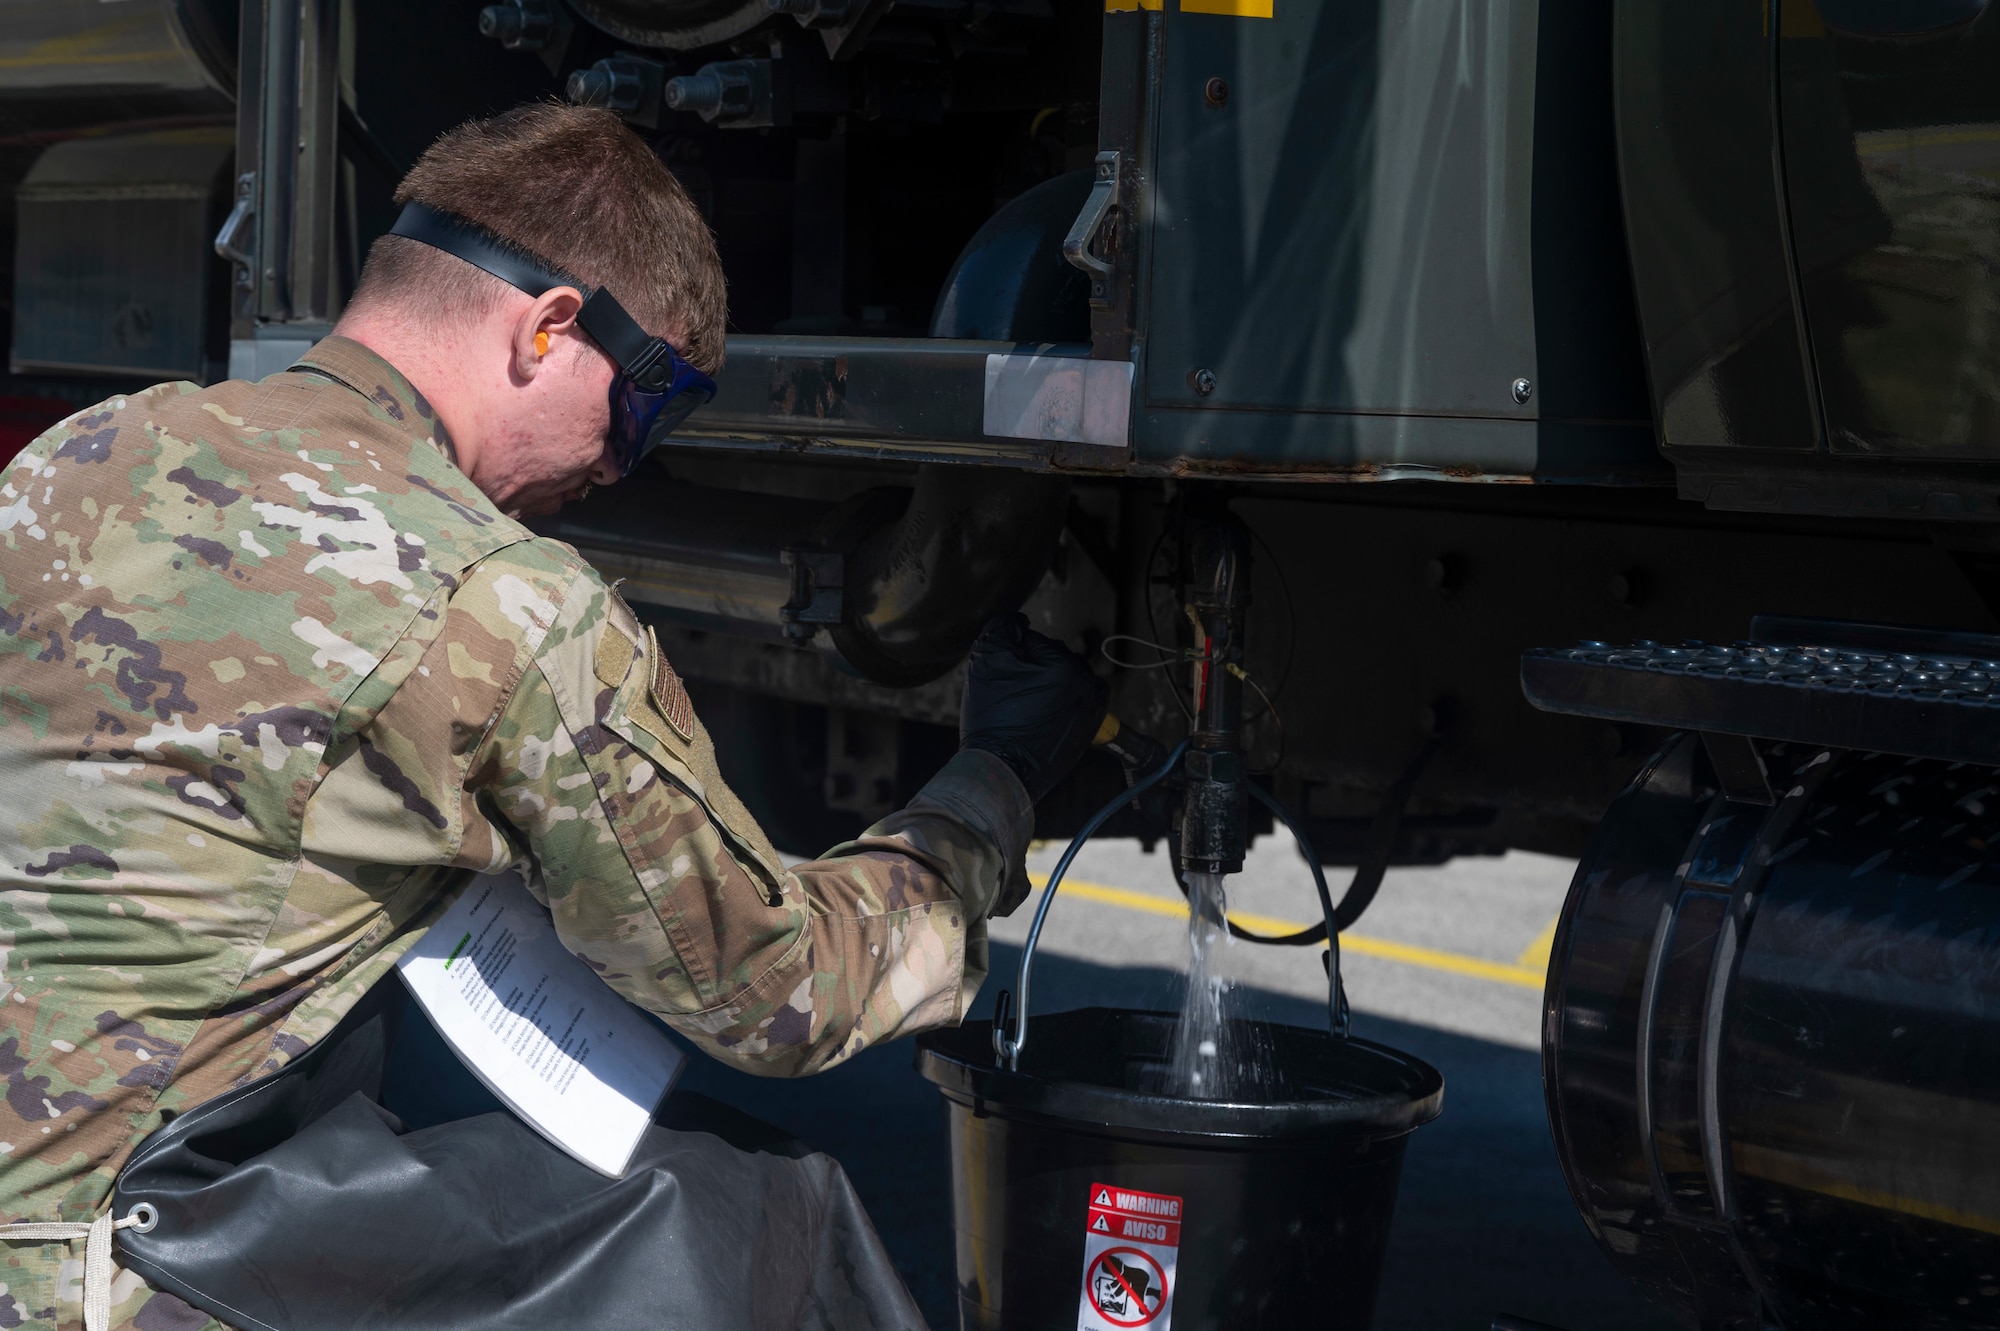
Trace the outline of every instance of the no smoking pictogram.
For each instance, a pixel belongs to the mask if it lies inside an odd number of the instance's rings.
[[[1151,1323],[1167,1305],[1168,1287],[1166,1274],[1159,1262],[1138,1247],[1122,1246],[1099,1253],[1086,1273],[1086,1295],[1095,1305],[1099,1315],[1117,1327],[1140,1327]]]
[[[1169,1331],[1183,1207],[1182,1197],[1106,1184],[1092,1184],[1087,1200],[1078,1331]]]

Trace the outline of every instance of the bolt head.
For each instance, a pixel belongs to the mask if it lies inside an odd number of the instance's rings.
[[[1206,368],[1199,368],[1191,372],[1189,379],[1190,385],[1198,395],[1205,397],[1213,394],[1217,386],[1217,380],[1213,371]]]
[[[1637,606],[1646,599],[1647,585],[1647,574],[1641,569],[1631,568],[1611,572],[1606,581],[1606,587],[1611,599],[1615,604],[1629,608]]]
[[[1204,89],[1204,100],[1209,106],[1219,108],[1227,104],[1230,93],[1230,87],[1227,81],[1219,77],[1211,77],[1206,82]]]
[[[1513,381],[1511,387],[1511,394],[1514,401],[1518,404],[1526,404],[1533,395],[1533,386],[1530,380],[1522,376]]]
[[[1432,590],[1447,596],[1456,592],[1464,584],[1466,567],[1464,556],[1456,552],[1445,552],[1435,557],[1426,564],[1424,574],[1425,584]]]

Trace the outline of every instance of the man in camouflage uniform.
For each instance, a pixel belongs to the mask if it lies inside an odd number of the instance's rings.
[[[136,1145],[175,1115],[298,1058],[385,976],[471,873],[520,866],[568,945],[618,991],[717,1056],[762,1073],[811,1074],[881,1040],[961,1019],[985,971],[984,920],[1001,895],[1018,896],[1032,800],[1074,756],[1075,740],[970,742],[908,807],[817,860],[788,869],[718,776],[714,751],[670,665],[618,596],[569,547],[533,535],[513,515],[550,507],[607,472],[603,446],[611,365],[574,324],[575,290],[530,299],[452,258],[383,241],[337,335],[262,383],[167,384],[82,411],[35,441],[5,473],[0,493],[0,950],[0,1220],[90,1222],[106,1212],[115,1175]],[[641,323],[709,370],[721,360],[721,274],[705,225],[652,154],[606,113],[542,105],[456,131],[431,149],[398,193],[465,218],[614,293]],[[80,1326],[85,1243],[12,1238],[0,1250],[0,1328]],[[191,1331],[210,1319],[122,1271],[111,1284],[111,1325]],[[627,251],[592,249],[591,228],[619,231]],[[1040,684],[1081,667],[1045,658]]]

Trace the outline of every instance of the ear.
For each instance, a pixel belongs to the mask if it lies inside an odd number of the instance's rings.
[[[581,294],[575,287],[559,286],[534,299],[515,321],[510,341],[515,376],[523,382],[532,381],[542,368],[546,354],[538,346],[538,333],[544,343],[554,344],[576,329],[575,320],[583,302]]]

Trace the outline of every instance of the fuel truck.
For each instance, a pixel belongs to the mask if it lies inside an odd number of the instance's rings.
[[[990,615],[1014,606],[1100,663],[1125,727],[1166,741],[1204,735],[1206,779],[1271,795],[1320,861],[1357,871],[1521,848],[1581,857],[1548,972],[1543,1050],[1550,1125],[1575,1203],[1611,1262],[1696,1328],[2000,1327],[2000,9],[1986,0],[511,0],[507,0],[11,0],[0,12],[0,162],[7,341],[0,451],[82,405],[162,379],[254,378],[280,370],[331,327],[405,168],[447,126],[536,97],[609,106],[650,140],[711,221],[730,279],[730,341],[718,393],[640,475],[550,519],[652,623],[731,762],[730,779],[779,844],[809,850],[854,832],[913,792],[952,750],[962,658]],[[1243,702],[1227,733],[1190,714],[1185,678],[1210,650],[1192,595],[1221,526],[1245,581],[1231,669]],[[1126,779],[1104,749],[1038,809],[1040,836],[1068,835]],[[1271,823],[1261,801],[1237,798],[1211,855],[1222,868]],[[1106,832],[1173,841],[1189,826],[1134,802]]]

